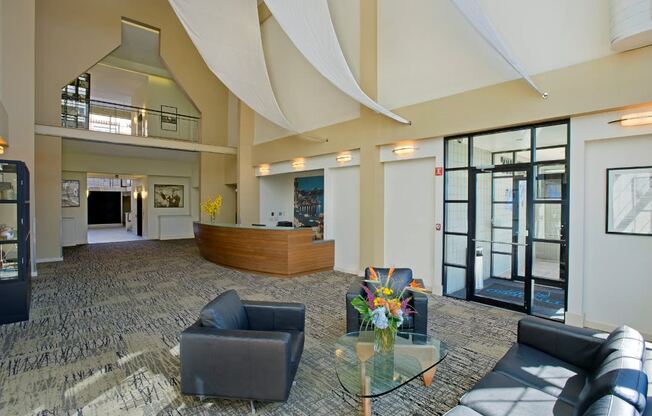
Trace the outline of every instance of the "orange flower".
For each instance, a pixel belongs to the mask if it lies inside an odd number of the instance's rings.
[[[393,267],[392,266],[389,270],[388,275],[388,280],[387,278],[388,282],[391,278],[394,272],[395,268]]]
[[[370,280],[376,281],[377,279],[378,281],[378,276],[374,268],[372,267],[370,267],[369,270],[370,276]]]
[[[374,299],[374,306],[378,307],[385,306],[387,305],[387,301],[385,299],[377,297],[377,298]]]
[[[394,299],[390,301],[389,300],[388,305],[387,305],[392,315],[396,316],[397,315],[399,310],[400,310],[400,303],[398,300]]]

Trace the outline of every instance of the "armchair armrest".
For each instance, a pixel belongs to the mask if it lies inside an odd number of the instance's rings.
[[[520,320],[518,324],[518,343],[530,346],[564,361],[587,370],[592,370],[594,365],[594,357],[605,339],[595,336],[601,332],[588,329],[574,327],[537,318],[528,317]]]
[[[215,397],[248,399],[254,397],[260,400],[286,400],[290,389],[292,376],[290,367],[291,353],[290,334],[282,332],[236,330],[225,330],[194,325],[182,332],[180,346],[181,368],[181,393]]]
[[[291,330],[304,331],[305,323],[305,305],[298,303],[288,303],[257,301],[242,301],[249,321],[249,329],[259,331],[276,331]]]

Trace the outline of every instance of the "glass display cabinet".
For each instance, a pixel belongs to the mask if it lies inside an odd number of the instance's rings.
[[[0,160],[0,324],[23,321],[29,318],[31,265],[30,259],[29,182],[29,173],[25,164],[19,161]]]

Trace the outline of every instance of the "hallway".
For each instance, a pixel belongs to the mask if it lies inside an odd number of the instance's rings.
[[[88,244],[92,244],[116,242],[136,241],[144,239],[121,226],[116,227],[104,228],[88,228]]]

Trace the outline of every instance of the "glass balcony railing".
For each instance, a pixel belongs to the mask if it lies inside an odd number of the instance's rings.
[[[62,127],[87,129],[92,131],[96,131],[142,137],[150,137],[195,142],[199,142],[200,118],[193,116],[178,113],[175,107],[162,106],[161,110],[150,109],[97,100],[84,101],[62,98],[61,102],[62,106],[61,121]]]

